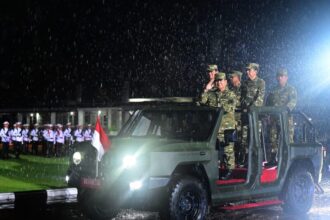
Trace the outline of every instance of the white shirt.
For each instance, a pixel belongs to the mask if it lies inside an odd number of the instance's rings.
[[[39,130],[37,128],[33,128],[35,129],[32,129],[30,135],[32,136],[32,140],[34,141],[38,141],[39,139],[38,134]]]
[[[7,128],[2,128],[0,131],[0,135],[2,142],[10,142],[10,130]]]
[[[91,141],[92,139],[93,133],[92,135],[92,130],[88,128],[89,129],[86,129],[84,133],[84,137],[85,141]]]
[[[15,128],[13,131],[13,137],[15,137],[15,141],[18,142],[23,142],[23,140],[22,129],[20,128]]]
[[[58,143],[64,143],[64,134],[62,130],[58,130],[56,131],[55,132],[55,142]]]
[[[47,130],[44,130],[43,136],[47,142],[54,142],[55,139],[53,138],[55,138],[54,131],[50,129],[45,129]]]
[[[74,133],[74,135],[76,139],[77,142],[83,142],[84,140],[83,132],[82,129],[76,129]]]

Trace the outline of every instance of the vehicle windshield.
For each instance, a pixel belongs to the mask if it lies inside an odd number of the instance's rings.
[[[153,137],[166,138],[187,140],[200,141],[205,141],[209,138],[216,123],[216,119],[217,115],[215,110],[200,110],[196,111],[186,110],[148,110],[142,112],[133,123],[128,131],[124,136],[139,137]]]

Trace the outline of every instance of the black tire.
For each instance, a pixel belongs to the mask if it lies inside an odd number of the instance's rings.
[[[78,202],[81,209],[82,213],[88,217],[89,219],[98,220],[110,219],[116,216],[118,212],[118,209],[114,207],[115,203],[111,203],[108,199],[103,199],[101,198],[105,198],[97,192],[98,191],[87,189],[79,189],[78,194]]]
[[[285,189],[283,193],[283,199],[284,201],[283,208],[285,212],[295,214],[306,214],[310,209],[312,205],[314,197],[314,191],[315,187],[313,178],[311,174],[307,169],[301,168],[296,168],[291,172],[286,184]]]
[[[170,190],[170,194],[168,204],[168,210],[163,211],[168,211],[167,215],[169,219],[176,220],[201,220],[205,219],[208,213],[208,205],[207,192],[204,185],[197,179],[193,177],[185,177],[187,178],[182,178],[177,181]],[[162,213],[161,217],[163,218],[166,216]]]

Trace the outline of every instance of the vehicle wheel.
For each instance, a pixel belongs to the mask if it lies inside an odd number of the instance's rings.
[[[108,200],[106,199],[102,199],[102,195],[101,197],[95,190],[85,189],[79,189],[78,194],[78,202],[82,212],[89,218],[94,220],[110,219],[116,216],[118,212],[117,208],[113,207],[114,203],[112,203]]]
[[[191,177],[187,177],[178,180],[175,185],[171,188],[170,193],[169,199],[168,214],[169,218],[173,220],[181,220],[185,219],[194,220],[201,220],[205,219],[208,212],[208,206],[207,193],[204,186],[198,179]]]
[[[287,181],[283,195],[284,202],[283,207],[286,212],[290,213],[299,214],[303,214],[307,213],[310,209],[312,205],[314,196],[314,191],[315,187],[313,178],[310,172],[305,169],[301,168],[300,169],[296,169],[292,172]]]

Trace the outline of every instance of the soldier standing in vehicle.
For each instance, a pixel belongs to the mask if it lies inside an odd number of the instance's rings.
[[[215,88],[214,81],[216,72],[217,74],[218,72],[218,66],[214,64],[210,64],[207,69],[209,76],[209,81],[206,86],[204,92],[208,91]]]
[[[198,104],[207,105],[215,107],[217,106],[215,92],[215,91],[219,90],[215,87],[215,74],[219,73],[218,72],[218,68],[217,65],[213,64],[209,65],[208,64],[207,72],[208,70],[209,77],[209,81],[204,90],[202,94],[198,103]]]
[[[292,115],[290,117],[290,112],[294,109],[297,103],[297,91],[292,85],[288,84],[288,72],[285,68],[281,68],[276,72],[276,77],[278,84],[275,88],[271,91],[266,100],[266,106],[279,106],[286,107],[289,113],[289,119],[288,117],[289,127],[289,138],[291,144],[293,141],[294,128]],[[270,135],[271,149],[271,162],[276,162],[277,146],[278,137],[277,132],[277,127],[278,121],[272,121],[273,125],[271,127],[269,137]]]
[[[241,108],[243,113],[241,118],[242,128],[242,151],[245,151],[245,155],[243,159],[243,165],[247,167],[248,143],[248,120],[246,112],[249,111],[250,107],[257,106],[263,106],[264,102],[265,88],[265,81],[258,77],[259,69],[259,64],[255,63],[249,63],[246,69],[248,79],[242,83],[241,90]]]
[[[220,129],[218,133],[218,138],[220,142],[224,143],[224,131],[228,129],[235,129],[236,124],[235,117],[235,109],[237,104],[237,98],[234,92],[230,91],[227,84],[226,74],[222,72],[215,74],[215,84],[218,89],[217,94],[217,106],[223,109],[224,113],[223,117],[221,121]],[[228,170],[227,174],[221,179],[226,180],[232,178],[232,172],[235,167],[235,159],[234,144],[235,143],[231,142],[227,144],[229,145],[224,146],[224,152],[222,156],[221,161],[225,162]]]
[[[248,79],[247,80],[243,82],[241,89],[241,98],[242,108],[248,109],[252,106],[263,106],[265,91],[265,81],[262,79],[258,77],[259,68],[259,64],[255,63],[249,63],[247,67],[246,66]]]
[[[235,94],[237,98],[236,110],[237,109],[239,109],[239,112],[235,112],[236,128],[238,141],[235,145],[235,153],[236,163],[242,163],[244,162],[245,150],[240,143],[241,143],[242,139],[242,135],[241,116],[241,84],[242,72],[235,70],[233,70],[230,75],[230,88]]]
[[[235,118],[234,114],[236,106],[237,99],[234,93],[228,89],[226,77],[226,73],[220,72],[215,74],[215,83],[216,89],[211,91],[207,91],[202,94],[202,100],[201,104],[203,104],[214,107],[218,107],[223,108],[224,112],[220,127],[218,134],[218,138],[221,144],[224,142],[224,131],[228,129],[235,129]],[[227,180],[231,178],[232,172],[235,167],[235,162],[234,143],[230,143],[226,146],[224,146],[224,152],[220,159],[221,162],[225,162],[228,170],[227,174],[221,179]]]

